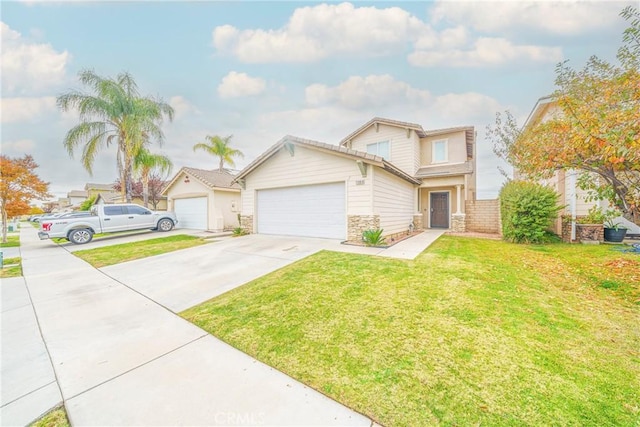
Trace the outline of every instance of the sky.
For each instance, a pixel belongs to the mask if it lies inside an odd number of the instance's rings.
[[[497,168],[501,164],[492,151],[492,143],[484,138],[486,126],[494,123],[495,113],[510,110],[522,125],[538,99],[554,91],[555,66],[563,60],[579,70],[592,54],[613,62],[626,24],[617,14],[630,2],[545,1],[461,2],[445,1],[377,2],[165,1],[4,1],[0,2],[1,48],[1,152],[11,158],[31,154],[40,166],[36,171],[56,197],[65,197],[68,191],[83,189],[86,182],[111,183],[117,178],[115,148],[100,153],[91,175],[81,166],[81,146],[71,156],[62,144],[67,132],[80,122],[77,113],[58,111],[55,97],[70,90],[85,90],[78,80],[78,72],[88,68],[105,77],[114,77],[125,70],[133,75],[142,94],[160,97],[175,108],[175,120],[163,122],[164,144],[153,143],[151,150],[171,157],[175,173],[183,166],[206,169],[217,168],[217,159],[191,148],[208,135],[233,135],[232,144],[246,155],[235,163],[239,170],[287,134],[337,144],[342,138],[375,116],[417,123],[427,130],[458,126],[474,125],[477,132],[478,198],[495,198],[504,180]]]

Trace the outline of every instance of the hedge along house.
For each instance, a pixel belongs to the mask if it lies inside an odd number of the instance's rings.
[[[175,211],[178,221],[179,228],[197,229],[218,232],[232,229],[238,226],[238,215],[240,211],[240,186],[233,182],[234,176],[226,170],[205,170],[187,167],[183,167],[164,188],[163,194],[167,196],[169,210]]]

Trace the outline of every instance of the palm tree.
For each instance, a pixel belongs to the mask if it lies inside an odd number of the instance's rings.
[[[198,143],[193,146],[193,150],[196,151],[199,149],[203,150],[212,155],[219,157],[219,171],[223,171],[224,162],[233,167],[235,166],[234,157],[239,157],[243,158],[244,154],[240,150],[231,148],[229,145],[233,135],[222,137],[216,135],[212,136],[207,135],[205,139],[209,142],[203,143]]]
[[[149,179],[151,172],[155,170],[166,176],[171,172],[173,165],[170,159],[166,156],[149,152],[146,148],[141,148],[134,158],[133,166],[135,171],[139,173],[143,187],[143,193],[144,207],[148,207],[149,191]]]
[[[147,96],[143,97],[139,94],[136,82],[130,74],[125,72],[118,74],[115,79],[98,76],[93,70],[84,70],[79,73],[79,81],[90,89],[90,94],[74,90],[57,97],[57,105],[63,111],[77,110],[81,123],[69,130],[63,142],[71,158],[76,148],[82,146],[82,164],[91,175],[93,164],[99,152],[112,145],[117,146],[117,163],[121,181],[123,182],[122,193],[127,202],[131,202],[133,165],[134,157],[146,143],[155,139],[160,145],[164,140],[161,125],[165,116],[171,121],[174,113],[173,108],[162,100]]]

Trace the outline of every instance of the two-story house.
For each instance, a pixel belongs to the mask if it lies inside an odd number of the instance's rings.
[[[350,134],[337,145],[323,143],[290,136],[286,136],[242,170],[234,180],[241,185],[242,227],[250,232],[344,239],[354,241],[360,240],[363,230],[382,228],[387,236],[406,232],[411,228],[427,228],[464,229],[465,201],[475,199],[476,184],[475,151],[475,132],[472,126],[426,131],[418,124],[379,118],[374,118]]]

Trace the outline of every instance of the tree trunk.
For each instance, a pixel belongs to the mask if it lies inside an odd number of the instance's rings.
[[[7,215],[6,211],[3,205],[2,212],[2,243],[7,243]]]
[[[127,157],[125,160],[125,182],[126,194],[125,192],[126,199],[126,203],[131,203],[132,201],[132,159]]]
[[[224,164],[224,160],[222,156],[220,156],[219,171],[222,172]]]
[[[149,190],[149,180],[148,176],[144,175],[142,179],[143,187],[143,194],[144,208],[148,208],[149,193],[148,188]]]

